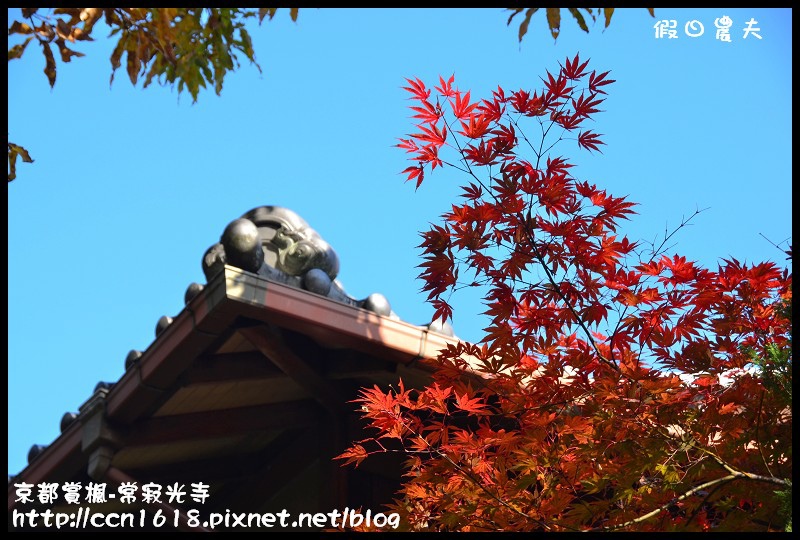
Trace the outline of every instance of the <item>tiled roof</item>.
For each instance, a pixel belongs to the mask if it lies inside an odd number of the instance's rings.
[[[223,491],[241,484],[237,460],[256,466],[273,454],[308,443],[308,426],[319,426],[320,415],[349,414],[358,387],[394,383],[399,375],[412,384],[423,381],[429,372],[419,363],[456,339],[434,324],[419,326],[400,321],[382,295],[372,295],[362,300],[351,298],[336,281],[339,260],[329,246],[294,213],[278,207],[260,207],[228,225],[219,243],[208,249],[203,264],[208,280],[207,285],[191,284],[185,293],[185,308],[173,317],[161,317],[156,326],[156,339],[143,351],[131,351],[124,360],[126,372],[117,382],[101,382],[77,413],[67,412],[61,419],[61,435],[48,446],[33,445],[28,457],[29,465],[15,477],[9,477],[9,512],[18,506],[14,484],[75,480],[135,478],[164,481],[202,471],[219,477]],[[310,459],[294,452],[287,461]],[[275,472],[262,471],[266,483]]]

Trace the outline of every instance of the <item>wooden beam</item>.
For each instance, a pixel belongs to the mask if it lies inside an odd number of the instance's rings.
[[[124,430],[120,430],[123,435],[126,447],[132,447],[191,440],[211,439],[273,429],[299,428],[314,425],[323,412],[315,402],[309,400],[245,407],[149,418],[138,422]]]
[[[347,399],[338,390],[332,381],[328,380],[323,377],[282,340],[281,336],[274,330],[264,325],[240,328],[240,333],[274,364],[277,366],[300,386],[309,392],[313,398],[334,414],[340,414],[345,408]]]
[[[211,484],[214,496],[207,506],[207,510],[212,511],[216,508],[221,508],[224,513],[224,506],[216,507],[220,490],[224,490],[231,486],[235,486],[252,481],[254,471],[260,470],[264,465],[266,456],[271,456],[273,447],[280,446],[280,441],[290,432],[281,432],[265,448],[247,453],[225,453],[210,457],[206,457],[177,462],[154,465],[149,464],[141,468],[130,466],[125,467],[130,474],[139,476],[144,481],[150,481],[164,485],[171,484],[177,481],[185,484],[201,481]]]
[[[186,386],[194,384],[213,382],[226,382],[242,380],[271,379],[285,376],[284,372],[274,365],[266,361],[264,355],[257,351],[235,353],[225,353],[201,356],[194,364],[189,371],[182,376],[181,383]]]
[[[320,481],[320,502],[323,508],[343,508],[347,505],[348,482],[348,470],[342,466],[342,462],[333,458],[345,451],[349,441],[346,437],[346,419],[344,415],[334,417],[328,417],[321,428],[320,453],[321,476]]]
[[[246,512],[257,511],[285,487],[295,481],[300,474],[319,457],[319,446],[320,428],[319,423],[316,428],[298,431],[286,432],[273,443],[261,454],[260,467],[252,467],[247,481],[231,483],[214,496],[214,507],[228,509],[232,512]],[[317,485],[308,488],[317,489]],[[269,511],[278,511],[272,507]],[[308,511],[316,511],[312,507]]]

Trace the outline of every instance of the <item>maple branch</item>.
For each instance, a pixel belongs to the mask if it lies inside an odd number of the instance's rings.
[[[745,479],[762,482],[771,483],[782,486],[789,486],[792,481],[775,477],[770,473],[771,476],[766,476],[739,470],[730,465],[714,452],[700,445],[693,437],[689,436],[688,438],[682,438],[678,439],[681,443],[697,450],[710,457],[727,472],[734,479]],[[674,436],[662,434],[662,436],[670,440],[677,440]]]
[[[513,123],[517,130],[536,156],[536,163],[535,168],[538,169],[543,155],[551,150],[560,140],[560,138],[549,146],[547,150],[543,150],[546,137],[555,122],[552,120],[546,130],[544,127],[544,123],[541,119],[537,119],[539,123],[542,133],[538,151],[526,136],[524,131],[517,120],[523,116],[521,112],[516,120],[512,117],[510,113],[506,113],[508,119]],[[528,204],[529,208],[529,218],[530,216],[530,207],[533,207],[533,199],[534,195],[532,192],[529,196],[529,200]]]
[[[706,482],[687,491],[678,497],[650,512],[639,517],[621,524],[603,527],[597,527],[589,530],[590,532],[601,531],[610,531],[624,528],[647,520],[657,515],[672,506],[676,503],[686,499],[697,493],[720,483],[720,487],[725,484],[740,479],[746,479],[777,484],[786,487],[792,485],[789,481],[736,471],[716,458],[712,452],[712,456],[731,473],[727,476]]]
[[[561,299],[565,304],[586,336],[589,342],[595,351],[599,359],[617,371],[619,369],[613,358],[613,348],[611,360],[605,358],[600,351],[593,337],[571,302],[561,290],[539,251],[535,246],[533,235],[527,220],[524,220],[521,213],[516,216],[521,222],[526,224],[524,228],[529,243],[535,257],[544,271],[551,285]],[[547,150],[543,150],[545,140],[550,130],[556,122],[552,120],[545,131],[543,121],[539,121],[543,131],[539,151],[536,150],[518,123],[509,113],[508,118],[514,125],[537,157],[536,169],[538,169],[542,156],[549,151],[563,138],[560,138],[549,146]],[[533,202],[533,194],[531,194],[528,205],[528,212],[530,217]],[[566,107],[566,99],[559,110],[563,111]]]
[[[456,169],[460,171],[471,175],[475,178],[474,174],[472,174],[470,170],[461,168],[460,166],[451,163],[445,160],[442,160],[442,163]]]
[[[787,251],[781,248],[780,249],[780,244],[787,242],[791,237],[791,236],[785,239],[777,244],[773,242],[762,233],[759,233],[759,235],[776,248],[778,249],[785,254],[790,254],[790,251]]]
[[[588,329],[570,301],[557,284],[554,277],[546,263],[543,257],[539,252],[534,242],[533,232],[528,224],[522,220],[523,217],[521,213],[517,217],[522,222],[526,223],[524,230],[533,253],[546,275],[555,292],[559,296],[575,319],[576,322],[583,331],[599,359],[613,369],[619,371],[618,365],[614,362],[608,360],[600,351],[589,329]]]
[[[691,522],[700,512],[703,508],[707,501],[718,491],[725,485],[721,483],[716,486],[704,496],[703,500],[697,505],[691,516],[687,520],[684,529],[686,529]]]
[[[513,123],[517,130],[522,136],[522,137],[537,157],[537,168],[542,155],[543,155],[542,150],[546,133],[543,127],[544,123],[539,120],[540,126],[542,126],[542,138],[538,152],[536,149],[527,137],[521,127],[520,127],[518,119],[524,115],[520,112],[516,120],[512,117],[510,113],[506,113],[506,115],[511,122]]]
[[[555,121],[551,121],[550,126],[548,126],[547,130],[544,130],[543,133],[542,143],[540,147],[541,155],[545,155],[557,145],[561,140],[566,140],[563,135],[568,131],[566,128],[563,128],[561,135],[554,142],[550,144],[546,150],[542,150],[544,143],[544,139],[552,128],[556,123]],[[540,121],[540,125],[544,126],[544,122]],[[563,111],[564,109],[563,105],[559,112]]]
[[[788,486],[792,483],[787,480],[774,477],[775,476],[766,476],[737,470],[727,463],[714,453],[707,449],[701,447],[694,443],[694,446],[699,450],[709,455],[733,477],[736,478],[744,478],[755,481],[771,483],[782,486]]]
[[[521,129],[518,122],[513,119],[509,113],[508,117],[512,121],[519,131],[523,133],[523,137],[537,156],[537,168],[542,156],[549,152],[557,144],[562,140],[565,140],[563,136],[565,132],[570,131],[566,128],[563,129],[562,133],[557,140],[552,143],[546,150],[543,149],[545,140],[549,132],[556,123],[555,120],[551,120],[549,125],[545,130],[544,126],[545,122],[540,119],[538,119],[542,132],[541,142],[539,147],[539,151],[536,150],[524,134]],[[567,108],[567,99],[560,106],[558,113],[564,112]],[[576,92],[576,89],[572,86],[569,97],[571,100]],[[520,112],[519,119],[523,116]]]
[[[492,190],[487,186],[484,183],[473,171],[467,159],[464,155],[464,149],[459,143],[456,134],[458,133],[451,129],[452,139],[459,154],[462,160],[466,166],[466,170],[452,164],[444,160],[441,162],[468,174],[477,181],[482,188],[498,203],[496,195],[492,194]],[[490,173],[490,179],[493,177]]]
[[[671,233],[667,234],[665,225],[665,235],[664,239],[659,246],[658,249],[655,249],[655,242],[652,243],[653,248],[649,260],[650,262],[661,253],[668,248],[665,246],[669,239],[676,234],[679,230],[688,225],[691,220],[700,213],[709,209],[709,207],[702,209],[696,209],[694,213],[687,218],[682,219],[681,224],[674,229]]]
[[[513,123],[517,130],[536,156],[536,163],[535,168],[538,169],[543,155],[552,149],[558,141],[550,145],[547,150],[543,150],[545,138],[546,138],[547,134],[554,123],[551,120],[551,124],[545,131],[544,124],[541,119],[537,119],[542,130],[542,135],[538,152],[534,147],[519,124],[518,120],[516,120],[509,114],[507,114],[509,120]],[[534,195],[532,192],[529,196],[528,208],[529,206],[529,218],[530,216],[530,208],[533,207],[533,199]],[[523,115],[520,113],[519,118]]]

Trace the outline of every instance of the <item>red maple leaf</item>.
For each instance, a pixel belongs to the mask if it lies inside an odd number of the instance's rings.
[[[409,85],[410,86],[402,88],[413,94],[415,98],[419,100],[424,102],[430,97],[431,91],[427,89],[422,81],[418,78],[413,79],[405,78]]]
[[[440,75],[440,86],[434,88],[439,92],[439,93],[448,98],[449,98],[458,93],[452,89],[452,84],[454,81],[454,73],[446,82]]]
[[[587,131],[579,133],[578,138],[578,145],[591,151],[593,150],[602,153],[599,149],[598,145],[606,144],[600,140],[600,135],[596,134],[591,131]]]
[[[470,104],[470,92],[468,91],[463,95],[459,92],[455,92],[455,101],[451,100],[450,102],[452,107],[454,116],[458,119],[461,120],[471,115],[472,111],[477,108],[477,103]]]
[[[569,58],[566,59],[566,65],[564,69],[564,73],[567,78],[571,80],[575,80],[580,78],[584,75],[584,71],[589,62],[588,60],[583,63],[579,65],[579,56],[580,55],[576,54],[571,64]]]
[[[591,93],[587,98],[582,93],[577,100],[572,99],[571,102],[576,115],[587,118],[600,110],[595,108],[595,107],[604,101],[603,99],[595,99],[597,94]]]
[[[447,137],[447,127],[443,126],[441,129],[435,124],[430,124],[430,128],[423,125],[419,125],[417,126],[422,132],[411,135],[414,138],[434,144],[438,146],[444,145]]]
[[[415,166],[409,167],[402,171],[402,173],[407,175],[406,181],[412,180],[416,178],[417,180],[416,184],[416,188],[419,188],[424,178],[424,169],[422,165]]]
[[[455,394],[457,408],[469,413],[478,415],[483,414],[487,414],[486,410],[486,405],[482,403],[482,399],[478,397],[470,399],[467,393],[461,395]]]
[[[605,80],[605,77],[611,72],[607,71],[597,76],[595,71],[593,71],[590,76],[589,85],[589,90],[594,93],[599,93],[606,94],[606,92],[599,87],[607,85],[616,82],[615,80]]]
[[[474,139],[483,137],[488,131],[490,123],[490,119],[483,115],[477,116],[471,113],[468,123],[462,120],[461,123],[463,129],[459,133],[464,135],[469,138]]]
[[[545,83],[548,95],[551,100],[556,100],[564,98],[568,96],[572,89],[573,88],[567,86],[567,78],[563,73],[559,73],[559,77],[555,78],[547,71],[548,79]]]
[[[442,115],[441,107],[435,107],[427,101],[422,102],[423,107],[412,106],[411,109],[417,113],[411,117],[420,119],[424,122],[433,124],[437,122]]]
[[[480,165],[482,166],[495,164],[498,156],[498,152],[494,144],[494,140],[484,141],[482,140],[477,147],[471,144],[466,147],[463,152],[466,158],[476,165]]]

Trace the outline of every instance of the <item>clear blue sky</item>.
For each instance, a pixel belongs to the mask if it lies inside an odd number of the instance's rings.
[[[618,10],[605,33],[599,20],[587,35],[564,13],[561,36],[554,45],[542,12],[535,15],[521,46],[502,9],[310,9],[301,9],[296,24],[285,10],[250,31],[263,75],[247,63],[227,77],[221,97],[207,90],[194,105],[189,95],[156,85],[133,88],[122,68],[109,89],[111,43],[98,26],[95,42],[80,44],[87,56],[59,66],[55,89],[48,88],[40,49],[32,43],[23,58],[8,64],[9,140],[27,147],[36,163],[18,163],[18,178],[8,186],[8,426],[9,474],[23,470],[31,444],[50,444],[58,435],[61,416],[86,401],[98,381],[119,380],[128,350],[148,348],[159,316],[179,314],[187,285],[204,281],[200,258],[232,219],[259,205],[278,205],[294,209],[334,247],[341,259],[340,278],[349,294],[360,299],[375,291],[385,294],[402,320],[426,324],[434,312],[418,289],[419,232],[450,207],[462,178],[454,170],[432,175],[417,193],[399,172],[408,165],[405,152],[392,146],[413,129],[403,79],[418,77],[433,87],[440,75],[455,74],[456,86],[484,98],[499,85],[508,90],[541,88],[539,78],[578,51],[598,71],[610,70],[615,82],[593,127],[605,136],[604,154],[590,154],[564,142],[557,150],[575,161],[574,175],[640,204],[639,213],[622,230],[632,239],[655,240],[699,208],[708,208],[675,238],[675,251],[714,268],[722,257],[787,264],[784,255],[763,237],[785,248],[791,237],[792,10],[751,8],[657,9],[654,19],[642,8]],[[478,341],[484,324],[475,298],[455,299],[454,327],[461,338]],[[655,39],[654,23],[663,19],[677,21],[679,39]],[[715,40],[714,19],[728,15],[733,21],[730,44]],[[706,33],[694,39],[684,34],[685,23],[700,20]],[[748,20],[755,19],[763,39],[741,37]],[[9,21],[19,17],[19,9],[9,9]]]

